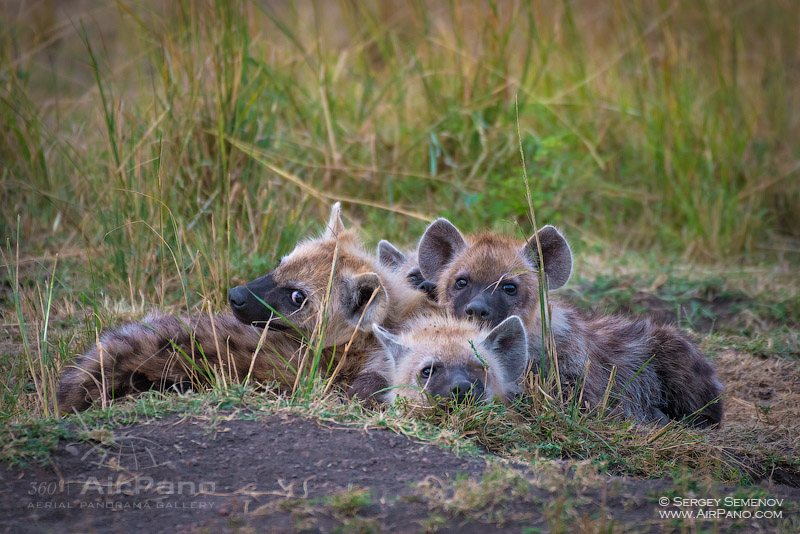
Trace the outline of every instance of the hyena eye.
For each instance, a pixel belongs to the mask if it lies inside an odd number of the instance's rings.
[[[430,366],[425,368],[421,370],[420,375],[420,377],[424,380],[425,380],[429,379],[434,372],[435,371],[435,367],[436,366],[432,365]]]
[[[517,286],[511,283],[507,283],[502,286],[504,292],[509,295],[515,295],[517,292]]]
[[[290,298],[291,298],[292,303],[299,307],[301,305],[302,305],[306,298],[305,294],[300,291],[296,290],[294,291],[293,291]]]
[[[468,281],[464,278],[460,278],[456,280],[455,285],[456,288],[461,289],[465,288],[468,284]]]
[[[409,273],[406,279],[414,285],[417,285],[421,283],[422,279],[421,274],[413,273]]]

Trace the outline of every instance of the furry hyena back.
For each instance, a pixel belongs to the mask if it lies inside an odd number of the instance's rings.
[[[349,384],[359,372],[368,356],[378,344],[370,328],[373,322],[394,330],[420,309],[431,305],[426,297],[395,276],[366,251],[355,232],[344,227],[338,202],[333,208],[327,228],[322,236],[302,242],[269,274],[230,291],[229,298],[234,315],[180,319],[163,315],[151,317],[149,325],[138,323],[121,327],[101,336],[99,346],[82,355],[64,374],[58,391],[59,409],[64,412],[84,409],[105,392],[108,399],[151,388],[162,389],[174,383],[181,384],[194,378],[196,368],[207,365],[227,376],[243,377],[253,365],[251,379],[259,381],[276,381],[286,389],[294,385],[305,352],[301,337],[321,348],[321,369],[335,369],[338,383]],[[342,358],[344,346],[349,343],[348,357]],[[316,329],[324,321],[324,334]],[[260,341],[264,346],[254,357]]]
[[[427,406],[432,399],[445,400],[487,402],[497,397],[505,403],[513,395],[521,392],[521,381],[528,364],[528,355],[525,329],[519,317],[510,317],[493,329],[482,328],[475,323],[446,316],[425,316],[409,323],[402,333],[394,335],[377,325],[373,328],[383,347],[370,361],[368,369],[382,373],[390,387],[384,395],[384,400],[392,404],[399,398],[405,398],[417,406]]]
[[[252,368],[252,376],[263,379],[270,377],[286,383],[293,377],[286,375],[286,366],[269,355],[282,354],[290,361],[295,360],[302,345],[296,337],[284,332],[270,332],[257,353],[262,331],[245,324],[229,314],[210,316],[203,315],[190,319],[160,314],[150,314],[140,322],[128,324],[104,333],[97,344],[74,362],[63,375],[59,385],[57,401],[60,411],[68,413],[89,408],[94,400],[104,397],[108,400],[152,389],[165,390],[175,387],[181,390],[213,382],[217,373],[223,378],[233,378],[241,382],[245,380]]]
[[[600,403],[610,379],[612,368],[616,369],[612,392],[623,412],[642,421],[694,417],[688,422],[700,426],[719,424],[722,418],[721,385],[709,363],[690,340],[675,327],[655,324],[649,320],[609,316],[587,319],[575,310],[554,298],[548,301],[550,321],[549,326],[555,340],[560,378],[569,386],[582,386],[582,399],[593,405]],[[545,226],[534,236],[525,242],[494,233],[486,233],[465,237],[448,220],[440,219],[430,225],[419,243],[419,262],[423,276],[435,282],[440,303],[448,313],[495,325],[510,315],[519,315],[529,333],[529,350],[535,363],[542,352],[538,274],[540,245],[545,276],[550,290],[558,289],[568,281],[572,267],[572,254],[566,241],[554,227]]]

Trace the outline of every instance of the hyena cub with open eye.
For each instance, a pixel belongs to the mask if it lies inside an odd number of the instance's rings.
[[[721,400],[722,386],[710,364],[691,341],[674,326],[655,324],[648,319],[636,319],[614,316],[585,318],[579,312],[555,299],[549,299],[550,328],[555,340],[560,378],[567,386],[582,387],[582,400],[594,406],[601,401],[615,368],[611,393],[617,410],[640,421],[666,422],[668,418],[683,419],[695,426],[719,425],[723,414]],[[511,315],[519,315],[529,333],[529,349],[532,361],[538,364],[542,348],[538,276],[540,244],[545,274],[550,290],[561,288],[568,280],[572,270],[572,254],[564,237],[553,226],[545,226],[534,236],[525,242],[491,232],[465,237],[447,219],[438,219],[429,226],[419,243],[419,264],[424,277],[435,282],[439,301],[447,312],[495,326]]]
[[[369,369],[382,373],[390,387],[383,395],[385,402],[393,403],[400,398],[408,399],[412,406],[429,407],[431,402],[489,402],[496,398],[505,403],[514,395],[521,392],[521,382],[528,364],[528,353],[525,329],[519,317],[510,317],[491,330],[470,322],[449,316],[425,316],[410,322],[402,333],[395,335],[375,324],[372,329],[384,348],[370,359]]]
[[[209,382],[214,374],[258,381],[276,381],[284,389],[292,389],[298,373],[309,372],[301,364],[309,353],[305,344],[313,337],[324,318],[324,336],[315,340],[321,348],[320,368],[334,370],[338,384],[347,385],[355,378],[371,353],[380,346],[372,332],[373,322],[395,330],[421,307],[432,304],[424,294],[409,287],[368,253],[355,232],[344,227],[338,202],[333,207],[326,231],[320,236],[302,242],[269,274],[230,291],[229,300],[233,314],[179,318],[161,314],[103,333],[97,346],[81,356],[63,373],[58,392],[59,409],[66,413],[87,408],[102,396],[107,400],[151,389],[163,390],[172,385]],[[343,355],[346,344],[350,347],[345,359]]]

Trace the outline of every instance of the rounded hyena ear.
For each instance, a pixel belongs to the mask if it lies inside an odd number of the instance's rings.
[[[372,323],[381,323],[386,316],[388,309],[388,295],[380,279],[376,273],[369,272],[356,275],[346,280],[343,285],[342,304],[344,313],[347,320],[351,325],[356,326],[363,331],[370,331]]]
[[[547,276],[550,289],[557,289],[566,284],[571,274],[573,262],[571,250],[566,240],[558,230],[550,225],[546,225],[527,241],[521,252],[522,256],[532,263],[535,269],[539,268],[540,263],[536,238],[538,236],[541,247],[545,272]]]
[[[522,321],[518,316],[512,315],[506,319],[493,329],[481,343],[482,348],[492,354],[502,369],[505,380],[510,383],[515,383],[522,377],[528,365],[529,359],[528,347],[526,330]]]
[[[385,240],[381,240],[378,245],[377,254],[379,262],[385,266],[393,269],[397,269],[405,263],[407,259],[406,256],[389,242]]]
[[[373,332],[385,350],[386,360],[396,366],[408,349],[404,345],[400,344],[398,337],[380,326],[376,323],[373,323],[372,328]]]
[[[433,282],[437,281],[442,270],[453,258],[466,248],[467,244],[459,230],[447,219],[439,218],[429,225],[419,242],[418,253],[420,270],[425,279]]]
[[[323,237],[328,238],[335,238],[346,229],[345,228],[341,216],[341,204],[339,201],[332,205],[330,217]]]

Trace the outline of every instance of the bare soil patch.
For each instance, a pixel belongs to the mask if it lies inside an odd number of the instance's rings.
[[[1,532],[129,532],[134,530],[183,532],[296,531],[328,532],[341,531],[419,532],[428,530],[469,532],[520,531],[523,526],[552,530],[610,526],[660,531],[666,523],[658,518],[658,497],[740,495],[742,491],[709,483],[705,488],[680,489],[672,479],[644,480],[608,476],[564,462],[543,462],[534,466],[508,466],[498,471],[498,462],[486,457],[459,455],[435,446],[422,444],[384,429],[367,429],[284,414],[249,420],[218,414],[214,418],[174,416],[95,434],[96,441],[61,441],[45,466],[0,466],[0,517],[4,518]],[[751,489],[763,497],[782,499],[783,522],[799,509],[800,489],[765,484]],[[761,518],[755,525],[762,529],[772,524]]]

